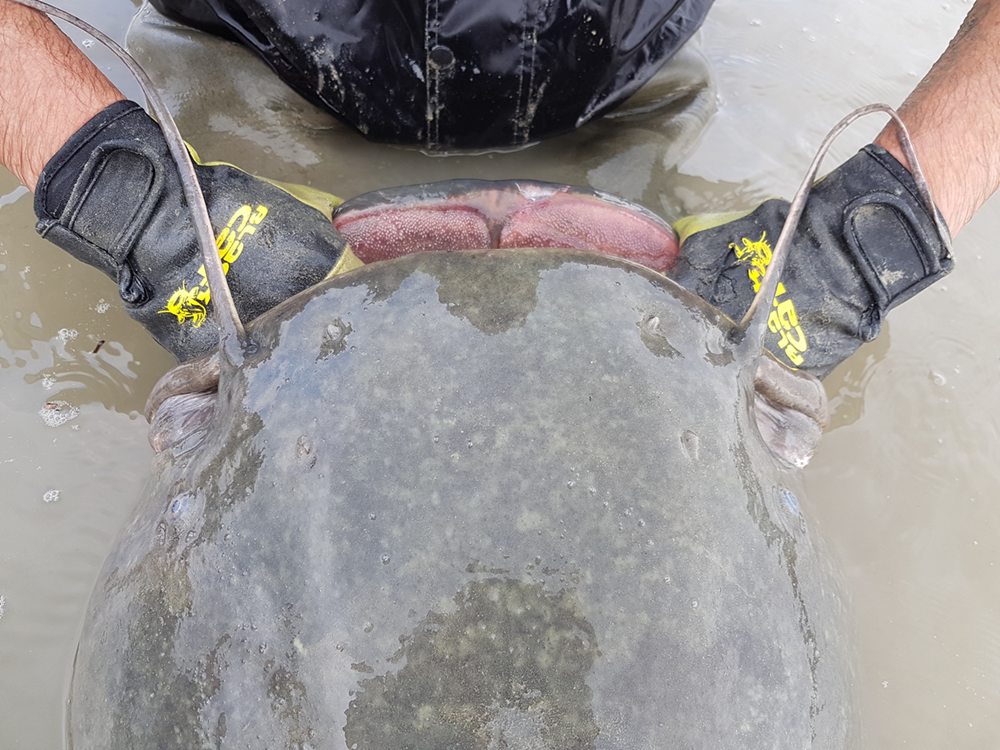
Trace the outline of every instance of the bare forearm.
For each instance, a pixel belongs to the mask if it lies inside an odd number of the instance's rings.
[[[0,0],[0,163],[14,173],[24,184],[33,189],[40,172],[50,158],[81,126],[102,109],[124,97],[60,30],[43,15],[6,0]]]
[[[989,196],[1000,187],[1000,0],[977,0],[955,38],[942,56],[902,106],[901,114],[913,139],[916,152],[938,206],[952,233],[957,234]],[[890,124],[876,140],[905,165],[906,160],[898,143],[894,129]]]

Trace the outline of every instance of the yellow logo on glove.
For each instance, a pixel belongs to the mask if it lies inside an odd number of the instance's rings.
[[[230,267],[240,256],[245,248],[244,238],[255,233],[258,225],[262,223],[268,212],[267,206],[259,205],[254,208],[249,205],[243,205],[236,211],[216,238],[216,244],[222,264],[224,274],[228,274]],[[204,264],[197,270],[197,278],[191,287],[185,281],[168,299],[164,308],[157,312],[161,314],[173,314],[177,319],[179,325],[188,322],[195,328],[200,327],[207,319],[211,294]]]
[[[801,367],[804,363],[803,355],[809,348],[807,338],[799,322],[795,306],[783,283],[779,282],[768,320],[769,330],[779,336],[778,348],[782,350],[794,367]],[[772,258],[772,250],[763,231],[759,240],[751,240],[747,237],[741,238],[742,246],[732,242],[729,247],[735,254],[737,261],[748,264],[747,274],[755,292],[758,292]]]

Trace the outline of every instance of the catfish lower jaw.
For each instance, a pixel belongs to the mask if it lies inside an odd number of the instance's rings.
[[[539,247],[587,250],[628,260],[665,274],[673,265],[680,249],[675,234],[668,224],[648,210],[615,197],[590,190],[530,180],[505,181],[455,180],[372,192],[347,201],[334,213],[333,224],[348,240],[355,254],[366,264],[420,252]]]

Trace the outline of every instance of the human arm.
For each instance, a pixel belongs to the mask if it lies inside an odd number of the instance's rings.
[[[938,207],[952,234],[956,235],[1000,185],[1000,0],[977,0],[954,38],[944,53],[899,109],[910,133],[916,153]],[[888,125],[875,141],[906,165],[894,126]]]
[[[879,331],[882,318],[891,308],[945,274],[951,266],[946,237],[937,238],[919,215],[923,202],[915,199],[908,175],[898,172],[909,165],[900,143],[896,125],[888,124],[874,143],[889,153],[866,149],[884,169],[870,173],[881,178],[869,184],[863,173],[855,172],[854,189],[856,196],[894,194],[903,198],[909,213],[920,221],[900,221],[897,241],[887,242],[872,232],[865,240],[848,221],[832,221],[841,212],[848,218],[850,201],[824,202],[830,181],[819,182],[795,241],[789,272],[796,292],[797,320],[791,340],[810,346],[813,338],[828,339],[817,353],[815,347],[783,361],[810,368],[810,358],[818,354],[813,371],[822,375]],[[900,110],[937,207],[952,235],[960,231],[1000,184],[1000,0],[978,0],[943,55],[904,103]],[[683,282],[737,315],[748,303],[753,291],[736,283],[735,267],[741,264],[726,247],[730,241],[742,249],[766,232],[772,241],[777,237],[783,215],[779,202],[770,202],[725,229],[720,227],[685,244],[687,256],[708,271],[682,265],[678,272]],[[921,263],[904,265],[919,272],[900,274],[901,267],[892,265],[895,252],[912,244]],[[915,281],[902,295],[881,295],[878,280],[901,278]],[[861,237],[862,253],[853,252],[850,243]],[[831,313],[830,299],[842,308],[840,313]],[[837,178],[845,171],[843,166],[831,174]],[[718,298],[725,290],[731,294],[728,300]]]
[[[38,233],[75,257],[114,278],[127,312],[145,326],[158,342],[184,361],[215,349],[219,339],[210,310],[211,293],[177,170],[160,127],[136,104],[127,100],[48,19],[7,0],[0,0],[0,160],[34,191]],[[356,260],[330,221],[330,213],[339,200],[319,191],[261,180],[231,165],[196,163],[196,173],[217,234],[216,243],[239,314],[247,321]]]
[[[32,191],[45,164],[75,132],[101,110],[125,97],[45,15],[7,0],[0,0],[0,163],[11,171]]]

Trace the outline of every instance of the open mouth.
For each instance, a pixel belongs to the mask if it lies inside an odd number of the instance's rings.
[[[456,180],[370,192],[343,203],[333,215],[334,226],[346,237],[358,258],[366,264],[419,252],[535,247],[581,249],[626,259],[665,274],[677,259],[678,243],[672,228],[649,210],[605,194],[564,185],[533,181]]]

